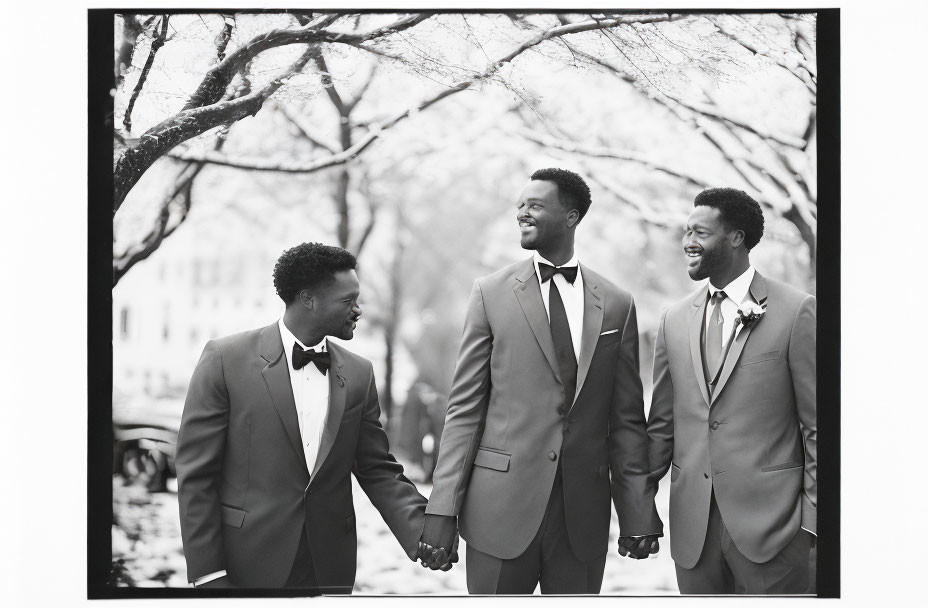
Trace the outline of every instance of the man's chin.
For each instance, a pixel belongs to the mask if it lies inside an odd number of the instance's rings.
[[[530,250],[536,250],[535,241],[532,237],[523,236],[520,240],[520,244],[523,249]]]
[[[688,269],[687,271],[692,281],[700,281],[708,277],[708,275],[701,272],[700,266],[696,266]]]

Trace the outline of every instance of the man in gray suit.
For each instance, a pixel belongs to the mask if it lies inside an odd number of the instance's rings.
[[[327,335],[349,341],[361,314],[355,257],[349,251],[316,243],[304,243],[283,252],[274,269],[274,286],[287,308],[281,318],[268,326],[208,342],[191,379],[177,440],[176,461],[181,530],[189,580],[198,587],[295,588],[307,593],[350,593],[355,579],[357,536],[352,494],[351,473],[376,507],[410,559],[415,561],[426,503],[390,453],[386,435],[379,422],[380,412],[372,364],[327,339]]]
[[[637,321],[633,297],[577,261],[574,251],[575,229],[590,207],[590,190],[579,175],[558,168],[536,171],[517,199],[517,216],[523,248],[535,251],[533,256],[476,281],[470,297],[422,539],[427,549],[446,557],[450,552],[459,519],[461,536],[467,541],[466,567],[468,592],[480,594],[531,594],[540,581],[542,593],[599,593],[607,553],[611,497],[620,521],[620,553],[640,559],[655,551],[661,526],[652,497],[647,497],[647,437],[639,369]]]
[[[816,398],[815,297],[759,274],[750,264],[749,253],[763,235],[763,216],[759,205],[744,192],[726,188],[705,190],[696,197],[683,242],[692,280],[709,279],[708,284],[665,311],[656,337],[653,398],[649,416],[651,491],[656,493],[658,480],[671,468],[670,521],[671,553],[675,562],[679,589],[684,594],[792,594],[805,592],[809,586],[809,556],[816,529]]]

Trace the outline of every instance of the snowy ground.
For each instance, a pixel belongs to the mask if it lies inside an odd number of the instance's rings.
[[[176,493],[149,494],[141,481],[124,487],[121,479],[114,478],[113,560],[122,559],[128,576],[139,587],[183,587],[187,585],[185,566],[181,545]],[[359,595],[402,594],[466,594],[463,540],[460,546],[462,559],[451,571],[445,573],[428,570],[409,560],[363,492],[356,484],[354,489],[359,543],[357,576],[354,592]],[[658,555],[646,560],[634,560],[619,557],[617,550],[618,524],[613,513],[613,521],[610,531],[610,551],[607,561],[602,593],[627,595],[654,594],[664,595],[677,593],[673,564],[665,537]],[[658,509],[666,526],[669,491],[665,479],[658,496]],[[432,488],[426,484],[416,484],[426,497]]]

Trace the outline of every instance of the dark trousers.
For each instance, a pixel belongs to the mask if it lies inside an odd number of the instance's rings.
[[[588,562],[581,562],[574,554],[570,546],[567,531],[561,473],[559,466],[543,520],[536,535],[523,554],[513,559],[501,559],[479,551],[468,545],[466,552],[466,570],[468,591],[472,594],[532,594],[539,583],[543,594],[596,594],[600,592],[606,559],[606,555]]]
[[[682,594],[752,594],[757,595],[780,594],[798,594],[807,593],[809,588],[809,558],[811,546],[811,534],[800,529],[792,540],[770,561],[763,563],[752,562],[740,552],[734,544],[722,519],[713,493],[711,498],[710,511],[707,533],[702,553],[696,565],[691,570],[676,566],[678,587]]]
[[[305,528],[302,531],[300,540],[292,568],[288,578],[284,586],[286,588],[305,589],[314,594],[319,593],[319,586],[315,575],[315,571],[311,554],[308,544],[308,540]]]

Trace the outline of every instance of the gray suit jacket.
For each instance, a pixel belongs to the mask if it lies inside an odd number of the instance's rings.
[[[578,358],[577,396],[565,419],[556,412],[564,397],[552,338],[533,262],[530,258],[476,281],[470,297],[427,514],[460,515],[461,536],[477,550],[508,560],[522,554],[536,533],[543,518],[559,461],[562,467],[568,537],[576,557],[586,562],[607,552],[611,495],[624,535],[658,532],[661,525],[652,499],[646,498],[647,438],[639,373],[637,321],[632,297],[581,264],[585,293],[581,352]]]
[[[648,425],[650,440],[651,491],[656,493],[658,480],[671,468],[670,523],[672,557],[678,565],[690,569],[697,563],[704,544],[713,487],[722,518],[737,549],[755,563],[770,561],[793,537],[801,525],[811,531],[816,531],[816,346],[815,297],[756,273],[749,290],[755,302],[767,305],[759,321],[739,331],[723,364],[717,386],[710,396],[703,371],[701,333],[707,299],[707,287],[668,308],[657,333],[654,367],[654,390]]]
[[[232,583],[242,587],[281,587],[290,573],[304,525],[309,525],[308,539],[319,586],[332,591],[350,591],[355,579],[357,540],[350,476],[352,472],[410,557],[414,559],[423,522],[425,501],[388,451],[387,437],[379,423],[380,412],[371,362],[328,342],[332,363],[329,372],[329,410],[314,471],[307,471],[287,363],[277,322],[270,326],[208,342],[189,385],[177,442],[176,459],[181,529],[189,581],[225,568]]]

